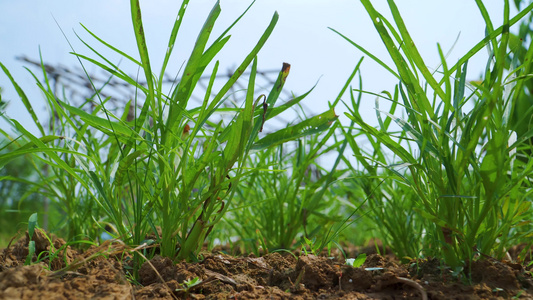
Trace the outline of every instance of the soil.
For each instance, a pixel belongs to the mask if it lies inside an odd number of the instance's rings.
[[[132,253],[142,253],[151,249],[133,251],[118,242],[107,241],[98,247],[94,246],[83,252],[70,248],[62,239],[54,238],[51,245],[44,232],[37,230],[34,235],[35,249],[34,261],[41,260],[30,265],[24,265],[28,254],[28,236],[21,238],[13,245],[0,251],[0,299],[512,299],[533,299],[533,279],[531,266],[486,258],[473,261],[470,268],[456,276],[437,259],[415,260],[404,265],[391,255],[383,256],[369,253],[363,267],[356,268],[346,265],[342,258],[310,255],[297,256],[291,253],[281,252],[267,254],[261,257],[250,256],[231,256],[215,251],[202,254],[202,260],[195,263],[173,263],[170,259],[157,256],[142,264],[136,282],[128,272],[134,259]],[[356,257],[358,253],[350,252],[349,257]],[[520,253],[519,249],[514,249],[514,253]]]

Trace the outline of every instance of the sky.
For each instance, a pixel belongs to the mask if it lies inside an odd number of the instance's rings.
[[[231,32],[232,38],[218,56],[222,70],[237,66],[254,45],[268,25],[275,11],[279,12],[279,20],[273,34],[258,56],[259,70],[280,69],[283,62],[291,63],[291,71],[285,87],[286,91],[302,94],[317,84],[313,91],[304,102],[310,116],[328,110],[328,103],[334,100],[358,61],[364,54],[328,28],[333,28],[350,38],[387,63],[391,61],[362,4],[356,0],[257,0],[249,12]],[[101,38],[134,57],[138,57],[130,16],[129,1],[109,0],[78,1],[66,0],[46,1],[27,0],[23,1],[0,1],[0,59],[28,95],[36,110],[44,107],[44,102],[31,75],[24,69],[25,64],[14,57],[23,56],[39,60],[39,49],[45,62],[70,66],[80,65],[71,53],[70,43],[77,52],[90,54],[76,36],[77,34],[91,45],[99,45],[82,27],[80,23]],[[446,53],[454,46],[448,58],[449,66],[484,37],[484,23],[474,1],[454,0],[440,1],[402,0],[396,2],[413,39],[430,70],[439,65],[438,42]],[[143,19],[152,65],[158,73],[166,49],[169,36],[181,2],[169,0],[141,0]],[[189,54],[199,31],[215,2],[211,0],[192,0],[189,5],[168,71],[173,76],[179,71]],[[364,89],[378,93],[383,90],[392,90],[397,82],[388,72],[367,57],[361,67]],[[212,35],[214,39],[243,12],[251,2],[247,0],[220,0],[222,11]],[[3,99],[11,101],[6,114],[24,124],[29,118],[7,77],[0,71],[0,85]],[[483,51],[469,62],[469,80],[478,79],[487,61],[487,51]],[[503,1],[484,1],[496,27],[502,24]],[[375,97],[365,95],[362,115],[372,120]],[[392,20],[386,0],[377,0],[371,2],[387,19]],[[347,110],[340,105],[335,109],[342,122],[348,123],[342,112]],[[104,51],[113,62],[119,62],[120,56]],[[131,67],[128,73],[135,74],[138,69]],[[7,130],[3,121],[0,128]]]

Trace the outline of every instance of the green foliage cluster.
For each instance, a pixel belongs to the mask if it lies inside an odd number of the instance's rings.
[[[219,62],[214,58],[229,40],[232,27],[245,15],[246,11],[209,45],[212,30],[221,11],[219,3],[215,4],[200,32],[178,82],[168,94],[163,91],[162,81],[189,1],[183,1],[171,33],[161,69],[156,73],[152,66],[146,43],[138,0],[131,0],[131,11],[139,59],[114,47],[86,29],[95,40],[142,70],[146,84],[141,84],[82,40],[97,58],[92,58],[73,51],[83,67],[88,63],[106,70],[109,75],[135,87],[139,95],[118,111],[107,108],[110,98],[103,99],[98,93],[81,105],[72,105],[65,96],[54,93],[43,66],[43,82],[33,74],[50,108],[50,127],[42,126],[25,94],[5,67],[0,64],[38,128],[40,136],[34,135],[16,120],[5,118],[16,132],[15,137],[1,130],[8,142],[1,145],[0,166],[7,169],[15,159],[23,157],[39,180],[19,180],[32,186],[30,194],[37,192],[63,211],[65,220],[58,223],[68,239],[98,239],[104,231],[132,246],[156,244],[162,255],[178,260],[196,260],[205,241],[227,243],[255,253],[297,248],[316,253],[339,242],[363,242],[377,236],[401,258],[436,256],[443,258],[450,267],[460,269],[473,259],[489,256],[502,258],[511,245],[531,240],[531,180],[533,161],[529,160],[533,139],[531,93],[533,89],[531,78],[531,3],[511,19],[509,0],[504,3],[504,24],[495,29],[481,0],[476,2],[485,21],[487,36],[453,65],[449,65],[442,49],[438,46],[441,64],[436,71],[429,70],[416,47],[393,0],[388,0],[393,23],[376,10],[370,0],[361,0],[395,65],[389,66],[341,33],[337,33],[395,76],[399,82],[394,89],[377,94],[363,90],[359,61],[329,110],[311,118],[304,115],[284,128],[266,135],[262,131],[272,118],[299,105],[311,91],[280,104],[278,100],[291,67],[285,63],[269,93],[256,93],[257,55],[274,29],[279,15],[274,16],[255,46],[218,91],[214,91]],[[491,56],[481,80],[474,82],[467,81],[468,60],[485,47]],[[233,107],[223,107],[229,90],[246,70],[250,70],[245,99]],[[378,126],[369,125],[359,111],[364,92],[375,96]],[[202,104],[194,107],[190,100],[200,78],[209,66],[212,74]],[[341,124],[333,110],[347,93],[350,100],[344,101],[351,124]],[[326,167],[318,162],[325,155],[335,156],[334,164]],[[511,35],[509,27],[523,20],[518,36]],[[359,88],[349,86],[359,73]],[[379,101],[388,101],[387,109],[380,108]],[[5,175],[1,182],[15,178]],[[220,116],[232,114],[230,121]]]
[[[524,84],[530,80],[530,50],[526,51],[522,63],[515,54],[512,64],[508,64],[510,35],[509,28],[530,13],[532,4],[511,19],[509,0],[504,5],[504,24],[495,30],[482,1],[476,1],[486,24],[487,36],[452,66],[448,66],[444,53],[439,44],[438,49],[442,64],[437,71],[430,72],[413,42],[394,2],[388,0],[395,26],[374,9],[370,1],[361,0],[394,63],[394,68],[387,66],[379,58],[372,57],[393,74],[399,81],[393,92],[385,92],[377,96],[392,102],[389,111],[376,108],[379,124],[377,129],[366,123],[358,111],[359,103],[352,102],[347,116],[362,129],[372,146],[372,151],[366,151],[355,142],[351,143],[352,149],[361,162],[368,177],[361,180],[377,222],[385,225],[379,229],[400,256],[416,257],[420,254],[443,257],[447,264],[454,268],[460,268],[479,255],[503,258],[509,246],[531,235],[530,219],[531,215],[530,180],[533,164],[529,159],[530,147],[525,142],[531,138],[530,123],[531,110],[517,118],[517,110],[523,103]],[[484,47],[489,50],[490,56],[482,81],[468,83],[466,77],[468,60]],[[400,133],[390,130],[392,121],[400,128]],[[406,117],[399,117],[395,113],[400,106]],[[393,161],[384,153],[385,148],[394,154]],[[350,42],[365,52],[364,48],[344,37]],[[384,178],[381,183],[370,178]],[[384,167],[388,172],[380,172]]]
[[[81,40],[96,55],[96,59],[74,52],[84,70],[86,62],[100,67],[112,76],[136,87],[139,95],[118,112],[105,108],[110,98],[102,99],[99,93],[78,107],[54,94],[43,66],[44,82],[36,80],[50,107],[50,128],[46,129],[41,124],[29,100],[4,65],[0,65],[17,91],[42,136],[35,136],[16,120],[7,119],[19,136],[14,138],[3,132],[10,142],[5,145],[15,149],[0,156],[0,163],[3,167],[13,159],[24,156],[35,166],[43,164],[47,166],[46,170],[37,169],[41,175],[38,192],[51,199],[63,209],[67,220],[65,227],[68,239],[97,238],[103,230],[131,245],[158,243],[162,256],[191,260],[195,259],[207,237],[229,208],[241,180],[257,170],[246,165],[246,159],[252,151],[264,151],[289,141],[328,130],[337,118],[333,109],[259,138],[265,123],[303,100],[305,95],[279,105],[277,101],[290,70],[290,64],[284,64],[275,83],[268,94],[256,95],[257,54],[266,42],[278,20],[276,12],[261,38],[217,93],[213,91],[219,63],[213,59],[230,39],[229,32],[246,11],[217,38],[208,45],[212,30],[221,11],[219,3],[215,4],[198,36],[197,40],[178,83],[167,96],[161,83],[189,2],[183,1],[173,28],[159,77],[154,76],[145,39],[140,9],[138,1],[131,1],[132,17],[140,60],[114,47],[86,29],[95,40],[118,54],[143,70],[147,85],[141,85],[87,43]],[[231,108],[222,108],[228,92],[248,67],[250,71],[244,104]],[[211,64],[211,78],[201,106],[191,108],[189,101],[200,77]],[[216,115],[229,113],[234,116],[228,121]]]

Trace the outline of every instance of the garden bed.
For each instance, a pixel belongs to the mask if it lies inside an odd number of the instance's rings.
[[[402,265],[395,257],[388,255],[369,254],[362,267],[354,268],[345,264],[343,258],[309,255],[297,257],[287,252],[272,253],[259,257],[253,255],[237,257],[214,251],[202,255],[203,259],[196,263],[174,263],[169,259],[156,255],[149,263],[145,262],[139,270],[139,281],[135,282],[125,271],[132,257],[122,244],[107,242],[98,247],[94,246],[83,252],[66,247],[55,259],[44,258],[40,263],[24,266],[28,253],[28,241],[26,236],[0,252],[0,299],[339,299],[421,299],[426,294],[428,299],[509,299],[513,297],[528,299],[533,298],[533,281],[531,275],[532,268],[525,269],[519,264],[498,261],[488,258],[473,262],[470,270],[455,276],[436,259],[412,261]],[[50,248],[49,240],[38,230],[35,235],[36,251],[43,258]],[[54,239],[52,249],[60,249],[66,243],[61,239]],[[352,249],[345,254],[354,258],[361,250]]]

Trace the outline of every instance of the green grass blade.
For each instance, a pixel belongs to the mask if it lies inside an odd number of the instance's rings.
[[[219,1],[217,1],[204,24],[198,36],[191,54],[186,65],[181,79],[176,89],[170,106],[169,115],[166,126],[167,130],[173,130],[175,122],[178,120],[181,113],[186,106],[188,101],[201,72],[199,72],[200,65],[203,64],[207,65],[206,61],[202,61],[203,54],[208,40],[215,23],[221,11]]]
[[[131,9],[131,13],[135,36],[139,53],[141,60],[144,73],[148,89],[147,98],[140,116],[138,121],[141,126],[143,126],[146,119],[147,113],[147,104],[151,105],[152,109],[155,110],[157,109],[155,102],[155,94],[153,80],[152,70],[145,38],[141,12],[139,0],[130,0]]]
[[[131,56],[106,42],[100,38],[86,27],[82,24],[80,24],[89,34],[102,44],[120,55],[120,56],[125,58],[129,60],[139,67],[142,67],[142,64]],[[83,43],[100,57],[106,61],[111,64],[105,57],[106,56],[101,55],[95,50],[90,45],[84,41],[78,36],[78,37],[82,43]]]
[[[115,134],[119,134],[127,137],[131,136],[134,132],[128,127],[118,122],[112,122],[105,118],[101,118],[94,115],[86,112],[78,108],[67,104],[63,102],[58,100],[59,103],[67,110],[71,113],[80,117],[83,121],[92,126],[111,136]]]
[[[265,99],[266,110],[261,112],[257,115],[254,123],[254,127],[252,131],[252,135],[248,143],[248,147],[250,148],[254,142],[265,120],[268,120],[273,110],[276,100],[278,99],[290,71],[290,64],[284,62],[282,68],[275,83],[266,100]]]
[[[260,150],[278,145],[288,141],[296,139],[307,135],[311,135],[319,133],[328,129],[338,117],[335,113],[333,107],[327,111],[321,114],[303,121],[297,124],[280,130],[270,134],[253,144],[251,149],[256,150]]]
[[[183,0],[180,8],[178,12],[178,15],[174,23],[169,40],[166,51],[159,78],[163,78],[166,70],[167,65],[175,45],[175,41],[180,28],[187,8],[190,0]],[[158,90],[161,91],[162,80],[160,80]]]
[[[226,94],[244,72],[248,66],[253,60],[266,42],[273,30],[279,18],[277,11],[273,16],[270,23],[258,42],[241,64],[235,71],[228,81],[224,85],[216,95],[209,105],[206,111],[207,112],[204,116],[205,120],[206,119],[215,112],[215,108],[216,108],[220,105],[222,100]],[[254,123],[254,129],[251,133],[256,132],[259,130],[261,124],[256,120]],[[279,77],[277,83],[279,83],[282,76],[285,78],[288,73],[288,70],[286,70],[286,74]],[[251,141],[255,138],[252,135]],[[275,103],[275,99],[271,101]],[[261,117],[260,115],[255,118]],[[250,147],[251,142],[249,143]],[[288,69],[288,63],[287,66]]]
[[[4,72],[11,82],[20,98],[24,105],[26,109],[30,115],[41,134],[41,135],[45,135],[44,129],[43,128],[34,111],[32,106],[23,90],[22,89],[17,83],[12,76],[8,69],[1,63],[0,62],[0,66]]]
[[[304,99],[313,91],[316,86],[316,83],[310,90],[304,93],[299,96],[292,99],[280,105],[273,108],[268,115],[268,118],[265,114],[265,121],[271,119],[280,114],[288,109],[293,107],[299,103]],[[256,110],[256,116],[260,114],[262,120],[263,115],[263,111],[262,110],[258,110],[257,112]],[[331,105],[334,106],[336,105]]]
[[[350,39],[336,30],[332,28],[328,28],[333,31],[339,35],[351,44],[357,48],[361,51],[367,56],[369,57],[380,65],[385,69],[388,71],[397,78],[400,79],[400,75],[398,75],[395,71],[382,61],[374,55],[358,44],[354,42]]]
[[[411,104],[416,111],[428,114],[430,119],[434,119],[434,113],[425,92],[421,87],[417,79],[409,68],[405,60],[390,36],[381,19],[382,17],[374,8],[369,0],[361,0],[373,22],[375,27],[379,34],[398,70],[402,82],[407,88],[409,94],[412,98]]]
[[[117,66],[111,65],[111,67],[104,64],[94,59],[88,57],[78,53],[72,52],[70,53],[74,55],[95,65],[103,70],[108,72],[114,76],[124,81],[130,85],[144,92],[144,93],[148,93],[148,89],[121,71],[119,70],[121,69]]]
[[[481,0],[476,0],[476,3],[482,16],[485,23],[486,29],[485,27],[486,33],[487,34],[489,34],[494,31],[494,27],[492,23],[492,21],[488,12],[485,6]],[[493,49],[497,49],[497,40],[492,40],[491,43],[492,43],[492,47]]]
[[[52,149],[53,151],[48,151],[47,153],[54,162],[64,170],[66,171],[83,185],[88,190],[90,190],[83,179],[78,175],[76,171],[72,168],[62,159],[54,152],[60,149]],[[16,120],[12,120],[15,125],[17,129],[30,139],[36,146],[42,150],[48,148],[43,142],[28,131]],[[82,154],[77,154],[80,155]]]
[[[32,153],[38,153],[43,150],[39,148],[35,148],[39,145],[45,145],[52,142],[56,140],[61,140],[65,138],[62,136],[45,136],[38,139],[40,141],[37,144],[31,140],[27,143],[14,150],[0,155],[0,168],[2,168],[8,163],[12,160],[20,156]]]
[[[392,14],[399,31],[403,39],[402,49],[407,52],[409,59],[413,60],[417,67],[421,72],[426,80],[433,89],[441,99],[446,100],[446,95],[431,73],[426,66],[411,37],[400,14],[398,9],[393,0],[387,0]]]
[[[499,27],[490,33],[473,47],[467,54],[460,58],[454,66],[450,68],[450,72],[454,72],[460,67],[468,60],[472,57],[482,49],[489,43],[495,39],[503,33],[505,28],[508,32],[508,27],[512,26],[521,20],[528,14],[533,10],[533,2],[525,8],[519,12],[516,16],[509,20],[508,24],[505,24]]]
[[[346,116],[360,126],[366,131],[368,132],[391,150],[397,155],[405,162],[409,163],[413,165],[417,165],[418,163],[416,159],[406,150],[398,143],[393,140],[386,132],[382,132],[369,125],[362,120],[360,116],[347,114],[346,112]]]

